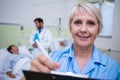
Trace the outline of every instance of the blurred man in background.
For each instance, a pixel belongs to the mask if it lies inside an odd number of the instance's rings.
[[[34,21],[35,25],[37,29],[34,31],[33,32],[30,37],[30,43],[33,48],[33,52],[34,56],[37,56],[40,52],[40,50],[39,50],[37,45],[35,41],[37,40],[42,44],[43,48],[47,51],[50,49],[52,42],[52,35],[50,31],[42,25],[44,25],[44,22],[42,18],[36,18]]]

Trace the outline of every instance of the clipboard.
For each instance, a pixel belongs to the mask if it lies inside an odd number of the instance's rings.
[[[26,80],[101,80],[99,79],[88,78],[80,77],[69,76],[56,74],[48,73],[36,72],[30,71],[26,71],[24,70],[23,72]]]

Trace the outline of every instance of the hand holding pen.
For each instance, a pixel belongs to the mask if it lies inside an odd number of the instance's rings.
[[[32,71],[41,72],[45,72],[46,73],[57,69],[61,66],[57,63],[56,62],[52,62],[48,54],[44,49],[41,44],[37,39],[36,42],[37,44],[39,49],[40,49],[42,53],[36,57],[36,58],[31,61],[30,71],[31,70]]]

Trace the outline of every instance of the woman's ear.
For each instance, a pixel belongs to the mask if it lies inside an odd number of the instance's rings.
[[[71,33],[71,24],[69,24],[69,29]]]
[[[100,25],[98,28],[97,35],[99,35],[100,31]]]

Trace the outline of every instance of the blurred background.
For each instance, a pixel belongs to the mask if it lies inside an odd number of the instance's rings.
[[[73,6],[78,3],[83,1],[87,1],[92,3],[100,9],[102,13],[103,19],[103,23],[104,27],[101,33],[97,38],[95,42],[95,45],[103,52],[111,56],[120,62],[120,40],[119,36],[120,32],[120,21],[120,0],[0,0],[0,49],[5,48],[12,44],[19,46],[25,45],[29,50],[30,48],[29,39],[32,32],[35,28],[34,22],[33,21],[36,17],[40,17],[43,18],[44,22],[44,26],[50,29],[52,33],[53,37],[53,41],[55,45],[58,42],[54,42],[58,39],[62,39],[68,41],[69,44],[73,43],[72,42],[71,35],[69,31],[68,21],[70,12]]]

